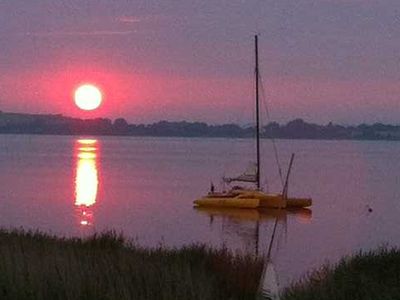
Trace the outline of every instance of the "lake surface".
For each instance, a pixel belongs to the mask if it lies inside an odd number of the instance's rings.
[[[254,155],[254,141],[247,139],[201,139],[177,138],[87,137],[17,135],[0,135],[0,227],[36,229],[64,236],[85,236],[91,233],[112,229],[119,231],[143,245],[155,246],[160,244],[176,246],[199,242],[217,247],[226,246],[235,251],[265,254],[271,238],[274,225],[277,219],[277,230],[272,249],[272,258],[280,285],[285,285],[327,262],[336,263],[341,257],[362,249],[367,250],[383,245],[400,246],[399,224],[400,202],[400,143],[394,142],[284,140],[277,141],[280,162],[285,173],[291,152],[296,153],[289,189],[290,196],[312,196],[314,203],[311,209],[297,212],[275,211],[264,212],[227,210],[199,211],[193,208],[192,201],[208,192],[211,180],[217,187],[223,175],[235,175],[246,169]],[[282,190],[271,141],[264,139],[262,158],[264,185],[270,192]]]

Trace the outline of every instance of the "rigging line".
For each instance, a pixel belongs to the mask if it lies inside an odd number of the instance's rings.
[[[280,162],[277,148],[275,140],[273,136],[271,136],[272,145],[273,145],[274,154],[277,166],[278,166],[278,171],[282,186],[283,188],[284,184],[282,169]],[[265,109],[268,121],[271,122],[271,119],[269,110],[266,102],[266,98],[265,91],[262,78],[261,79],[261,74],[259,74],[260,79],[261,93],[261,98],[264,104]]]
[[[224,190],[225,188],[226,183],[223,179],[228,173],[228,177],[232,172],[236,172],[236,171],[232,166],[232,160],[234,160],[236,155],[237,150],[238,151],[240,152],[241,146],[240,148],[240,143],[238,143],[237,138],[228,138],[230,139],[226,139],[232,154],[233,154],[233,158],[227,159],[229,160],[224,160],[223,167],[223,174],[221,180]],[[226,119],[223,124],[239,123],[239,127],[243,127],[241,120],[245,120],[245,113],[244,109],[240,109],[238,114],[230,116],[229,119]],[[246,75],[249,78],[249,82],[252,77],[252,73],[248,71]],[[228,184],[227,183],[229,189],[229,182]],[[247,124],[243,124],[246,125],[247,127]]]

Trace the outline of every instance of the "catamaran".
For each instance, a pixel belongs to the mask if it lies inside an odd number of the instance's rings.
[[[298,198],[288,197],[288,181],[294,157],[294,153],[292,155],[282,192],[274,194],[264,192],[261,188],[260,179],[260,124],[259,101],[259,77],[258,54],[258,36],[255,34],[255,95],[256,117],[256,161],[255,170],[251,172],[246,172],[239,176],[231,178],[223,178],[225,182],[229,183],[234,182],[245,182],[255,184],[255,187],[249,188],[236,186],[227,191],[219,192],[215,191],[213,184],[210,192],[205,196],[194,201],[194,205],[198,207],[242,208],[251,208],[255,209],[260,208],[302,208],[312,206],[312,198]]]

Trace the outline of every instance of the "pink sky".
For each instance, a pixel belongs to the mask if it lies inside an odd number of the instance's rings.
[[[274,121],[283,122],[299,117],[318,123],[336,122],[346,124],[381,122],[397,123],[400,99],[398,56],[400,28],[395,10],[398,5],[396,1],[390,0],[380,4],[376,1],[295,1],[281,1],[277,3],[269,1],[222,1],[216,5],[214,1],[194,1],[190,3],[139,1],[132,3],[118,0],[114,3],[70,0],[66,1],[44,1],[39,5],[18,1],[0,2],[0,45],[3,49],[0,55],[0,110],[34,113],[58,113],[85,118],[100,117],[124,117],[130,122],[153,122],[161,119],[199,121],[214,123],[250,123],[253,115],[253,33],[260,33],[260,60],[266,98]],[[104,102],[100,109],[92,112],[82,112],[74,105],[72,97],[75,88],[82,83],[94,83],[104,92]]]

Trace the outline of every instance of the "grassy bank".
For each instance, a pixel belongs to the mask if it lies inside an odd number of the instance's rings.
[[[263,260],[244,255],[234,255],[225,249],[214,250],[200,245],[174,249],[157,248],[149,249],[128,242],[122,237],[113,233],[92,236],[86,239],[62,239],[38,233],[0,230],[0,299],[172,299],[200,299],[205,300],[232,299],[256,299],[258,285],[263,266]],[[284,300],[299,299],[337,300],[344,299],[400,299],[400,251],[395,249],[381,249],[373,252],[363,253],[342,260],[334,267],[325,266],[298,283],[284,290],[282,296]]]
[[[110,233],[90,237],[84,240],[78,239],[61,239],[38,233],[0,231],[0,299],[172,299],[211,299],[255,299],[263,264],[262,260],[243,255],[234,255],[224,249],[214,250],[201,246],[192,246],[180,249],[165,249],[161,248],[147,249],[129,243],[120,236]]]
[[[336,266],[332,267],[326,266],[315,272],[302,281],[289,288],[284,292],[283,299],[288,300],[294,299],[299,300],[359,300],[400,299],[400,250],[394,249],[381,249],[365,253],[360,253],[354,256],[342,259]]]

